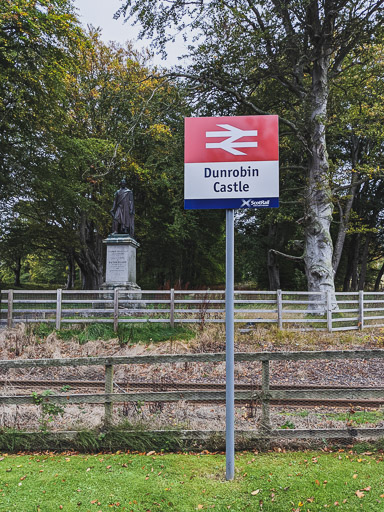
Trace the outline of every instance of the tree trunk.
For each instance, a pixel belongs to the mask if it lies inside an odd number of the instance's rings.
[[[359,140],[356,136],[352,135],[351,140],[351,163],[352,173],[349,193],[347,197],[345,206],[343,211],[340,205],[340,225],[335,243],[333,255],[333,268],[334,274],[336,274],[340,261],[349,224],[350,215],[352,207],[356,194],[358,186],[357,184],[358,178],[357,173],[353,171],[356,167],[360,150]]]
[[[267,256],[267,262],[269,282],[269,290],[275,290],[280,289],[280,279],[279,266],[277,260],[276,254],[271,251],[268,251]]]
[[[344,277],[343,284],[343,291],[348,293],[351,289],[351,280],[353,271],[354,251],[351,249],[356,247],[356,239],[358,235],[354,234],[349,241],[347,249],[347,264]]]
[[[309,161],[309,173],[307,197],[306,232],[304,257],[308,287],[308,291],[317,291],[322,293],[318,297],[319,304],[315,305],[312,309],[319,310],[325,310],[325,296],[329,290],[332,294],[332,304],[336,307],[333,269],[332,265],[333,247],[330,231],[333,207],[331,190],[328,177],[329,169],[325,135],[325,125],[328,95],[328,77],[329,57],[324,50],[322,54],[314,63],[312,81],[312,86],[311,145],[311,153]]]
[[[67,254],[67,258],[68,266],[67,276],[66,289],[73,289],[75,284],[76,274],[76,266],[74,254],[72,251],[71,253]]]
[[[358,289],[358,266],[359,260],[360,246],[361,236],[359,232],[356,237],[356,242],[354,246],[352,265],[351,276],[351,291],[357,291]]]
[[[16,257],[16,259],[15,266],[13,267],[14,277],[15,275],[14,282],[14,286],[19,287],[21,287],[21,257]]]
[[[96,230],[93,222],[88,220],[84,214],[82,214],[79,228],[79,232],[81,244],[81,248],[75,255],[75,259],[81,271],[82,284],[82,288],[92,290],[99,289],[103,281],[103,245],[102,238]]]
[[[267,264],[269,283],[269,290],[275,290],[280,289],[280,274],[277,255],[272,251],[268,249],[267,256]],[[269,245],[278,245],[276,238],[277,232],[277,225],[275,224],[269,223],[268,230],[268,239]]]
[[[366,277],[368,260],[369,248],[372,237],[372,233],[368,232],[366,236],[366,238],[361,259],[360,272],[358,284],[358,290],[364,290],[365,283]]]
[[[383,265],[381,267],[375,282],[374,291],[376,292],[380,291],[380,288],[381,280],[384,274],[384,262]]]

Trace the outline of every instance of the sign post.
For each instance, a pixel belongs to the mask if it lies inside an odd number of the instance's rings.
[[[226,209],[226,284],[225,299],[226,321],[226,479],[231,481],[234,477],[235,465],[234,461],[235,455],[234,422],[235,414],[234,391],[234,209]]]
[[[226,398],[226,480],[233,480],[235,471],[235,439],[234,420],[235,416],[234,397],[234,209],[278,207],[279,187],[278,136],[278,116],[236,116],[224,117],[185,118],[185,161],[184,184],[184,209],[226,209]]]

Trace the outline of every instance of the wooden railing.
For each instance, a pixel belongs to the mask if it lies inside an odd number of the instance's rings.
[[[5,290],[0,293],[0,322],[11,327],[17,323],[51,322],[59,330],[63,324],[88,323],[112,323],[116,332],[120,324],[129,323],[158,322],[172,325],[185,323],[223,323],[225,319],[225,293],[220,290],[133,290],[129,291],[121,289],[109,290],[59,290]],[[250,328],[254,324],[274,324],[279,328],[319,329],[331,331],[358,329],[384,326],[384,292],[336,292],[337,304],[332,303],[331,293],[276,291],[243,291],[235,291],[235,322],[243,328]]]
[[[270,363],[274,361],[353,360],[384,359],[384,350],[358,350],[356,351],[327,351],[235,353],[235,362],[260,362],[262,366],[262,381],[260,390],[246,391],[235,391],[235,400],[248,401],[257,401],[262,407],[261,427],[258,432],[252,431],[252,435],[271,438],[334,438],[367,436],[372,437],[384,437],[384,428],[306,429],[296,429],[284,430],[271,428],[270,413],[270,400],[295,400],[299,406],[301,401],[316,400],[333,400],[338,399],[346,401],[361,400],[379,400],[384,402],[384,388],[376,388],[356,389],[352,388],[312,389],[270,389]],[[107,427],[113,423],[113,404],[127,402],[176,402],[180,401],[195,402],[221,402],[225,400],[225,391],[170,391],[148,392],[114,392],[113,370],[115,365],[129,365],[179,363],[208,363],[225,361],[225,353],[201,353],[197,354],[173,354],[121,357],[105,357],[62,359],[0,360],[0,370],[36,368],[94,366],[105,366],[105,392],[101,394],[65,394],[44,396],[44,402],[59,404],[104,404],[105,412],[104,422]],[[33,396],[20,395],[16,396],[0,396],[0,405],[23,404],[37,404]]]

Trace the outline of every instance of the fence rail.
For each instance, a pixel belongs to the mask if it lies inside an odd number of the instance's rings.
[[[172,326],[185,323],[225,323],[225,292],[221,290],[127,290],[123,289],[107,290],[59,290],[4,290],[0,292],[0,323],[9,327],[21,322],[28,323],[50,322],[59,330],[64,324],[89,323],[112,323],[116,332],[119,324],[134,323],[168,323]],[[291,327],[309,330],[317,329],[330,331],[353,330],[374,327],[384,327],[384,292],[337,292],[335,303],[330,293],[281,291],[242,291],[234,291],[235,309],[235,323],[244,328],[249,328],[256,324],[275,324],[279,328]]]
[[[118,289],[111,290],[0,290],[0,323],[9,327],[21,322],[28,323],[50,322],[59,330],[64,324],[89,323],[112,323],[116,332],[119,324],[152,322],[167,323],[171,325],[187,323],[225,323],[225,292],[221,290],[127,290]],[[331,293],[278,291],[248,291],[240,290],[235,292],[235,321],[241,328],[248,328],[256,324],[275,324],[279,329],[291,327],[309,330],[314,329],[332,331],[360,329],[371,327],[384,327],[384,292],[336,292],[336,303],[332,301]]]
[[[261,389],[235,392],[235,400],[248,401],[258,401],[261,405],[261,421],[258,434],[250,430],[250,435],[272,438],[288,437],[293,438],[305,438],[380,437],[384,436],[384,428],[308,429],[291,429],[288,433],[271,427],[270,412],[270,401],[275,400],[295,400],[298,406],[308,400],[341,399],[345,401],[362,400],[380,400],[384,405],[384,388],[371,387],[355,389],[350,387],[323,389],[270,389],[270,363],[276,361],[341,360],[384,360],[384,350],[372,350],[340,351],[235,353],[235,362],[254,361],[262,362]],[[10,360],[0,360],[0,370],[36,368],[95,366],[105,366],[104,393],[74,394],[49,395],[43,396],[44,403],[61,404],[104,404],[104,422],[107,427],[113,423],[113,403],[142,402],[222,402],[225,398],[225,391],[142,391],[114,392],[114,366],[119,365],[139,365],[194,362],[198,363],[221,362],[225,361],[225,353],[208,353],[204,354],[170,354],[141,356],[50,359]],[[36,404],[35,397],[26,395],[2,395],[0,399],[0,405]]]

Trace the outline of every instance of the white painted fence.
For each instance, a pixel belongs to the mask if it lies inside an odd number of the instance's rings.
[[[63,324],[90,323],[113,323],[115,331],[122,323],[157,322],[168,323],[172,325],[184,323],[223,323],[225,319],[225,292],[221,290],[113,290],[4,290],[0,292],[0,323],[10,327],[20,322],[29,323],[52,322],[59,330]],[[278,328],[319,329],[330,331],[360,329],[371,327],[384,327],[384,292],[336,292],[337,308],[331,302],[330,294],[321,294],[317,292],[267,291],[252,291],[236,290],[235,295],[235,321],[242,328],[251,328],[257,324],[276,324]]]

